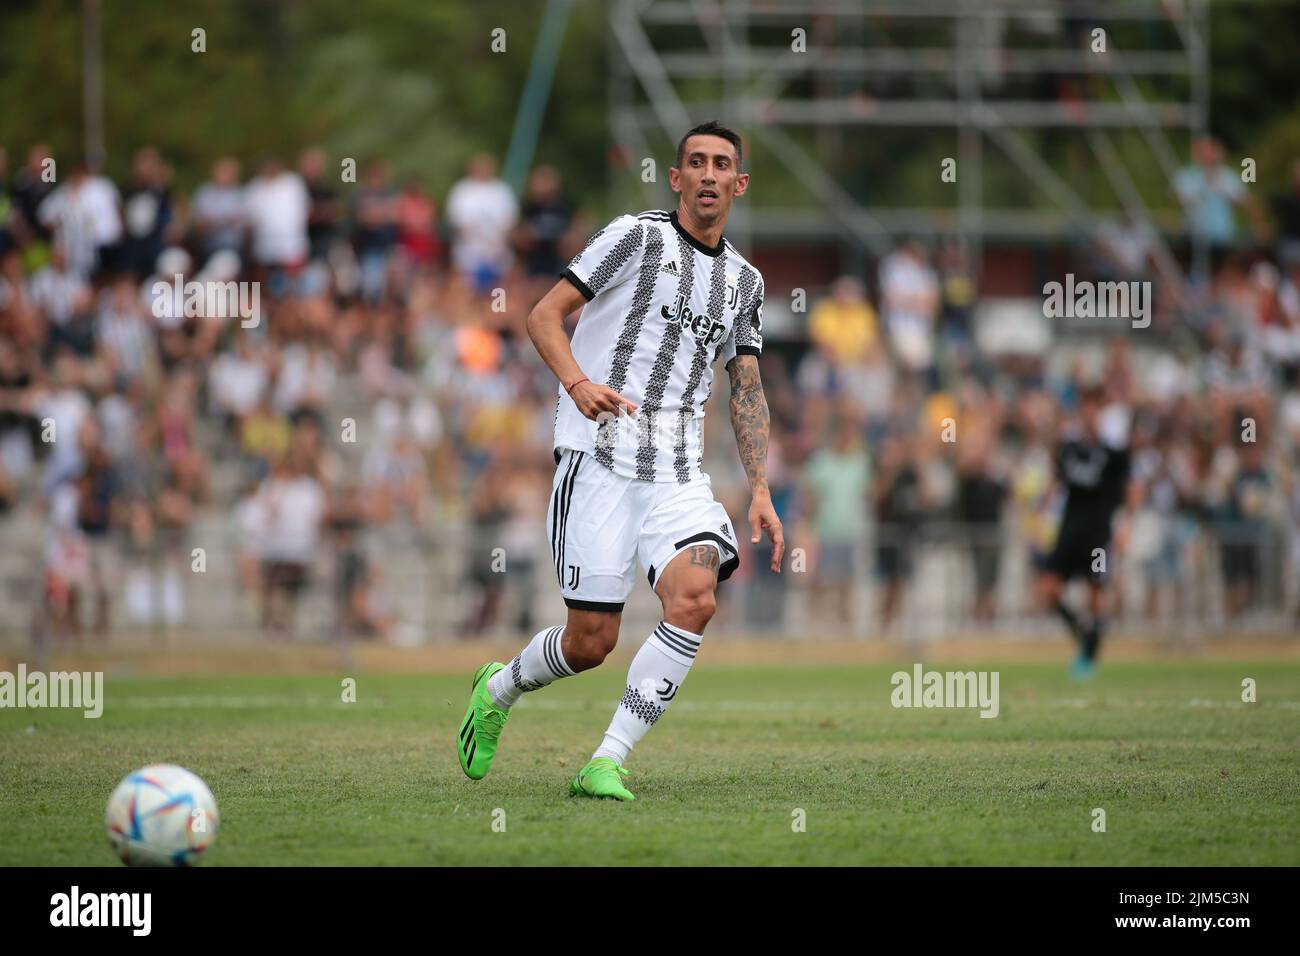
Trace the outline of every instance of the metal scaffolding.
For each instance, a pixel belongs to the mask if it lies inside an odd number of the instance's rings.
[[[614,142],[628,159],[656,156],[694,123],[717,116],[738,123],[757,149],[786,169],[816,198],[805,206],[783,206],[769,200],[738,205],[728,232],[740,243],[801,240],[845,243],[881,254],[902,234],[957,234],[977,269],[986,239],[1045,241],[1092,233],[1117,210],[1094,201],[1043,158],[1042,137],[1080,133],[1122,210],[1150,226],[1156,216],[1143,201],[1113,139],[1119,132],[1136,131],[1165,176],[1173,176],[1185,138],[1208,129],[1208,16],[1206,0],[848,0],[616,0],[609,9],[609,118]],[[831,160],[837,146],[859,136],[889,137],[891,131],[926,129],[955,131],[959,174],[948,205],[869,207],[842,183]],[[991,150],[1001,153],[1043,202],[1013,207],[989,205],[982,183]],[[1064,97],[1047,92],[1064,78],[1093,95]],[[1118,48],[1114,31],[1150,39],[1149,47]],[[797,27],[806,31],[806,53],[793,50],[789,38]],[[643,203],[654,204],[658,188],[642,183]],[[1095,27],[1105,30],[1106,51],[1095,52]],[[631,200],[624,182],[615,186],[620,204]],[[901,96],[887,87],[909,84],[916,88]],[[1016,45],[1027,34],[1041,42]],[[872,42],[883,31],[888,42]]]

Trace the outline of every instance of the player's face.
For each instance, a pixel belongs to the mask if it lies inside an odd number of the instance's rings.
[[[737,167],[734,148],[730,142],[718,136],[698,135],[690,138],[686,143],[681,167],[670,169],[670,182],[674,191],[682,194],[685,206],[698,221],[709,223],[725,218],[735,197],[744,194],[750,174],[740,172]]]

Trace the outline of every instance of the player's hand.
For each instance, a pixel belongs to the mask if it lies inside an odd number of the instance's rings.
[[[617,415],[624,407],[629,414],[635,414],[637,406],[629,400],[607,386],[589,381],[582,381],[573,387],[569,393],[571,398],[585,417],[596,421],[602,413]]]
[[[751,543],[759,544],[764,528],[772,542],[772,553],[771,568],[773,572],[780,573],[785,547],[783,527],[773,505],[769,494],[764,491],[754,494],[748,514],[748,519],[752,534]]]

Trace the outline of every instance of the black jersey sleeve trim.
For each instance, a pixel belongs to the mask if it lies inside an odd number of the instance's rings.
[[[560,277],[568,280],[584,297],[589,302],[595,297],[595,293],[575,274],[571,268],[566,268]]]
[[[761,357],[761,349],[750,345],[737,346],[736,355],[750,355],[756,357]]]

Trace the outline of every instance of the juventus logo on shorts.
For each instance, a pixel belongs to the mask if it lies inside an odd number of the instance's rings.
[[[569,578],[565,587],[571,590],[578,588],[580,577],[580,568],[576,565],[568,564]]]

